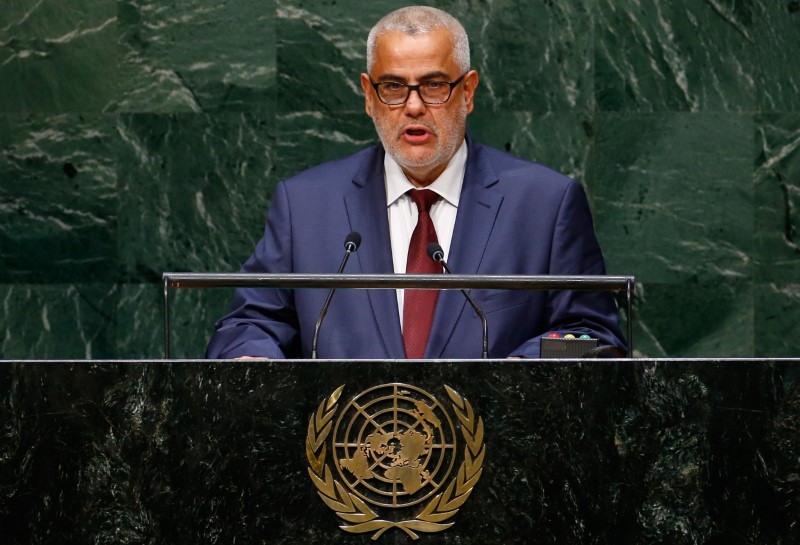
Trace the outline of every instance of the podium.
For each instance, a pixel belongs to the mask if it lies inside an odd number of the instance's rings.
[[[0,534],[3,543],[245,543],[291,544],[414,543],[411,533],[391,525],[373,540],[377,530],[356,533],[339,528],[358,524],[358,519],[344,520],[315,483],[311,459],[321,457],[322,444],[314,445],[328,421],[333,424],[323,442],[336,440],[334,430],[350,427],[353,446],[348,451],[329,443],[323,460],[337,486],[359,498],[370,495],[352,482],[375,484],[342,466],[356,459],[359,444],[371,461],[390,453],[383,463],[371,468],[388,482],[403,480],[400,473],[386,474],[386,467],[416,467],[442,482],[441,493],[466,463],[464,427],[484,453],[479,465],[472,453],[468,477],[479,475],[452,517],[430,505],[433,493],[403,512],[367,504],[383,521],[415,521],[425,507],[452,526],[433,533],[408,524],[420,543],[469,544],[504,543],[797,543],[800,536],[800,360],[622,360],[335,361],[331,360],[257,361],[151,360],[143,361],[0,361]],[[409,397],[431,394],[408,412],[439,409],[452,413],[454,402],[448,388],[462,398],[462,417],[454,416],[453,471],[445,478],[420,462],[436,445],[424,442],[425,426],[406,425],[406,440],[417,432],[416,443],[396,438],[380,443],[369,424],[372,391],[392,401],[389,392],[402,390]],[[346,416],[352,400],[362,408],[360,420]],[[430,425],[443,417],[438,413],[422,418]],[[415,443],[418,457],[408,454]]]
[[[584,275],[576,276],[534,275],[379,274],[243,273],[187,273],[165,272],[162,276],[164,328],[164,359],[171,358],[170,288],[179,288],[259,287],[271,289],[280,288],[323,288],[329,291],[328,301],[323,306],[330,302],[335,289],[342,288],[375,289],[406,289],[461,290],[481,320],[483,329],[483,355],[488,356],[488,325],[486,317],[467,293],[467,289],[477,289],[547,291],[603,291],[625,293],[626,297],[628,353],[633,354],[632,304],[635,278],[630,276]],[[317,330],[320,327],[327,308],[323,309],[317,322]],[[316,355],[312,349],[312,358]]]

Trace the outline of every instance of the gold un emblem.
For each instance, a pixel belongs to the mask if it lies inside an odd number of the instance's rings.
[[[449,411],[430,393],[409,384],[391,383],[373,387],[360,393],[344,406],[334,422],[344,385],[336,389],[319,407],[309,423],[306,447],[309,474],[322,499],[344,522],[339,528],[352,533],[373,533],[374,541],[391,528],[399,528],[415,540],[418,532],[439,532],[453,526],[452,518],[467,499],[481,476],[485,453],[483,421],[476,417],[469,402],[448,386],[444,386],[464,442],[463,450],[459,445],[459,436]],[[451,475],[459,458],[461,462],[455,475]]]

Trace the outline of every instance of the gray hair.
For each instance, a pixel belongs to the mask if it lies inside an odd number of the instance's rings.
[[[454,60],[462,73],[466,73],[470,68],[470,54],[468,37],[461,23],[451,15],[441,10],[426,6],[410,6],[393,11],[382,18],[370,31],[367,43],[367,72],[371,71],[374,61],[377,38],[389,32],[399,32],[411,36],[428,33],[435,30],[444,29],[449,31],[453,39],[453,54]]]

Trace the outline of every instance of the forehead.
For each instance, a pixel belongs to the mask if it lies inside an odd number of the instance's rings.
[[[376,41],[374,61],[371,77],[380,77],[386,74],[398,75],[409,78],[418,77],[428,73],[440,72],[452,75],[457,75],[458,68],[453,58],[453,40],[449,31],[445,29],[439,29],[427,33],[415,35],[409,35],[399,32],[389,32],[378,37]]]

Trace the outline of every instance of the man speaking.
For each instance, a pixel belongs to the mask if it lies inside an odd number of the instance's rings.
[[[344,241],[352,231],[362,234],[361,246],[348,262],[345,273],[442,273],[442,267],[427,256],[427,245],[438,242],[451,269],[458,274],[597,275],[606,273],[584,191],[579,183],[544,167],[479,144],[466,135],[466,119],[472,110],[480,76],[470,68],[469,40],[461,24],[448,13],[429,7],[407,7],[388,14],[371,29],[367,44],[367,73],[361,74],[366,113],[372,118],[381,144],[336,161],[314,167],[277,185],[263,237],[241,271],[255,273],[333,273],[342,258]],[[482,352],[482,325],[459,290],[337,290],[318,338],[318,355],[322,358],[479,358]],[[626,344],[619,330],[617,306],[610,293],[574,291],[471,290],[472,297],[485,314],[489,325],[489,358],[539,357],[540,336],[551,332],[585,334],[624,351]],[[326,290],[237,289],[230,314],[219,321],[206,353],[209,358],[265,357],[270,358],[310,357],[316,322],[327,295]]]

